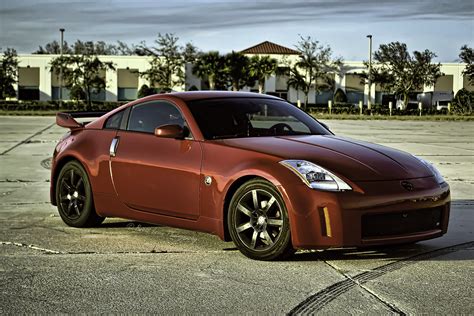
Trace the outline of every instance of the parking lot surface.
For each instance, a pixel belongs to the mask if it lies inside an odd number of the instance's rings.
[[[196,232],[117,219],[108,219],[98,228],[77,229],[66,226],[61,220],[56,209],[49,204],[49,160],[56,142],[66,130],[54,125],[54,117],[0,117],[0,314],[35,313],[79,313],[84,312],[107,313],[146,313],[275,314],[298,313],[339,314],[474,314],[474,124],[470,122],[368,121],[325,121],[336,134],[374,142],[410,152],[434,163],[451,186],[453,203],[448,233],[440,238],[405,246],[319,251],[301,251],[287,261],[273,262],[252,261],[239,253],[232,243],[223,242],[214,236]]]

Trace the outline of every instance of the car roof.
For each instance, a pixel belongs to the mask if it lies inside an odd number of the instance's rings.
[[[170,92],[172,93],[157,94],[151,95],[131,102],[123,105],[109,112],[96,120],[92,122],[87,125],[88,128],[94,128],[101,129],[105,121],[112,115],[124,109],[125,108],[144,101],[149,101],[170,97],[174,97],[186,102],[188,101],[201,100],[213,99],[232,98],[255,98],[268,99],[283,100],[279,98],[271,95],[248,92],[234,91],[206,91],[200,90],[202,91]]]
[[[178,98],[184,101],[190,101],[206,99],[223,98],[265,98],[280,99],[280,98],[273,96],[265,94],[254,93],[250,92],[232,91],[188,91],[184,92],[176,92],[168,93],[165,95],[173,96]]]

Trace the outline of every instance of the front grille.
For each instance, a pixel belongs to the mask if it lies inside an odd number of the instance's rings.
[[[414,210],[401,212],[380,214],[367,214],[362,216],[362,238],[373,237],[377,237],[397,235],[409,234],[427,231],[436,229],[440,229],[441,225],[443,207],[426,209]]]

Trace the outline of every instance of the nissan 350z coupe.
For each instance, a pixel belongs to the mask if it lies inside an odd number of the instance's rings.
[[[437,169],[423,159],[401,151],[374,144],[336,136],[326,126],[284,100],[272,96],[238,92],[183,92],[149,96],[122,106],[87,124],[79,123],[75,119],[88,113],[57,113],[57,124],[71,130],[56,145],[52,162],[51,185],[51,200],[66,224],[76,227],[99,225],[106,217],[116,217],[201,231],[215,234],[225,241],[232,240],[243,254],[251,258],[263,260],[281,259],[300,249],[347,247],[409,243],[441,236],[447,232],[450,208],[450,188]]]

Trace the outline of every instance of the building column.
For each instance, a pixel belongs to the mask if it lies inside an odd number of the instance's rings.
[[[453,74],[453,91],[455,97],[456,93],[464,87],[464,77],[462,71],[463,73],[464,66],[460,65],[459,64],[456,74]]]
[[[40,101],[50,101],[51,99],[52,93],[51,76],[51,72],[48,66],[40,66],[39,69],[39,85]]]
[[[343,74],[336,73],[335,76],[335,92],[339,89],[340,89],[345,93],[346,80],[346,76],[347,75]]]
[[[276,75],[271,75],[266,78],[264,88],[264,92],[276,92]]]
[[[369,86],[367,82],[366,82],[364,86],[364,104],[367,105],[370,97],[370,102],[372,106],[375,104],[375,85],[373,82],[369,93]]]
[[[16,76],[17,80],[13,83],[13,87],[16,93],[15,97],[14,97],[11,99],[18,100],[19,94],[19,70],[18,72],[19,65],[16,70]]]
[[[148,85],[146,86],[151,87],[151,83],[145,78],[139,75],[138,78],[138,92],[143,85]],[[138,68],[139,73],[145,72],[149,68]]]
[[[106,83],[106,101],[116,102],[118,99],[118,95],[117,97],[118,91],[118,80],[117,75],[118,77],[118,72],[114,70],[108,69],[106,71],[106,79],[105,77]]]

